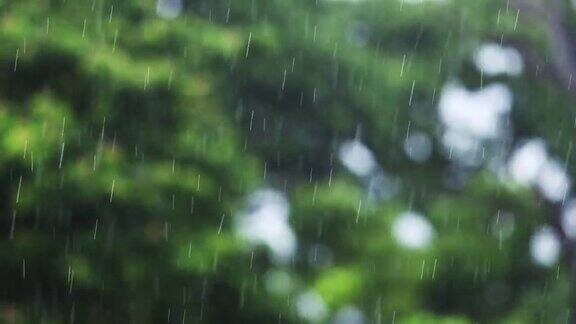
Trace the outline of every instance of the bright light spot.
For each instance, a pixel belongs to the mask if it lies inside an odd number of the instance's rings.
[[[463,135],[467,135],[473,138],[480,139],[492,139],[498,137],[501,133],[503,117],[510,111],[512,103],[512,95],[509,89],[505,86],[501,84],[495,84],[488,86],[481,90],[474,92],[470,92],[462,86],[453,84],[449,84],[443,89],[439,103],[440,117],[443,123],[453,131]]]
[[[321,296],[313,291],[309,291],[301,294],[296,298],[296,309],[299,316],[309,321],[315,322],[323,319],[327,316],[328,310]]]
[[[508,166],[509,172],[513,179],[515,181],[523,185],[532,185],[536,182],[542,168],[547,160],[547,156],[546,147],[544,141],[540,139],[533,139],[526,142],[513,153]]]
[[[354,140],[352,141],[348,141],[342,144],[339,151],[339,157],[344,166],[357,176],[367,176],[377,168],[377,164],[374,156],[370,149],[358,140]]]
[[[365,321],[363,313],[355,307],[351,306],[346,306],[338,311],[335,316],[333,323],[336,324],[363,324]]]
[[[448,129],[443,135],[442,139],[444,144],[454,150],[460,152],[465,152],[470,153],[476,150],[476,148],[480,145],[479,141],[472,137],[468,135],[464,134]]]
[[[442,137],[442,142],[447,152],[446,152],[450,158],[455,158],[460,163],[469,166],[478,166],[482,161],[482,157],[481,153],[482,145],[481,141],[473,137],[448,128],[444,133]]]
[[[163,18],[168,19],[173,19],[179,16],[183,9],[183,5],[182,0],[157,0],[156,10],[158,15]]]
[[[423,216],[414,212],[404,212],[396,219],[392,227],[392,232],[395,239],[402,246],[411,249],[423,249],[429,245],[434,235],[434,229],[427,219]]]
[[[478,69],[488,76],[493,76],[501,74],[507,74],[512,76],[516,76],[522,73],[524,66],[522,58],[518,51],[511,47],[504,47],[497,44],[490,43],[484,45],[479,49],[474,57],[474,61]]]
[[[495,83],[476,91],[469,91],[463,86],[457,83],[451,82],[444,86],[440,95],[438,110],[440,119],[445,127],[442,139],[442,143],[444,148],[443,153],[450,159],[460,164],[471,167],[476,167],[486,161],[490,163],[494,151],[510,133],[510,128],[506,121],[512,105],[512,94],[506,85]]]
[[[415,162],[420,163],[426,162],[429,158],[432,152],[432,142],[429,136],[423,133],[414,133],[407,137],[404,144],[404,150],[407,155],[409,159]]]
[[[281,295],[287,294],[292,290],[293,284],[290,274],[284,271],[274,270],[275,271],[270,271],[266,273],[265,278],[265,286],[267,291],[274,294],[283,294]]]
[[[573,199],[567,204],[562,213],[561,223],[563,231],[567,234],[566,235],[572,239],[576,239],[576,200]]]
[[[512,156],[508,165],[509,172],[513,179],[517,182],[524,185],[536,185],[542,195],[549,200],[555,202],[563,200],[569,192],[569,188],[571,184],[571,180],[563,166],[560,162],[549,158],[546,149],[544,141],[540,139],[534,139],[527,142],[517,149]]]
[[[283,194],[277,191],[269,189],[263,189],[253,193],[248,200],[248,207],[239,214],[237,218],[237,230],[240,236],[253,244],[264,244],[270,249],[277,262],[286,263],[295,254],[297,243],[296,238],[289,224],[289,205]]]
[[[393,197],[400,191],[401,183],[398,178],[388,174],[380,168],[372,151],[360,141],[355,139],[344,142],[340,147],[338,154],[339,158],[342,163],[350,172],[359,177],[363,184],[367,190],[368,199],[381,200],[387,200]]]
[[[564,199],[568,192],[571,182],[569,177],[563,167],[562,164],[557,161],[549,161],[541,168],[538,178],[538,187],[543,196],[551,201],[558,202]]]
[[[555,264],[558,260],[560,255],[560,242],[555,232],[549,227],[542,227],[533,235],[530,241],[530,252],[533,259],[536,263],[542,266],[551,266]]]

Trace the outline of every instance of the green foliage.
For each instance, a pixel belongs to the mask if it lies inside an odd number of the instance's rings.
[[[303,321],[294,306],[300,293],[311,290],[322,298],[330,314],[318,320],[328,323],[339,310],[352,306],[360,309],[369,323],[394,319],[397,323],[550,322],[562,320],[568,307],[567,275],[564,267],[545,270],[531,264],[528,244],[533,231],[547,221],[551,210],[529,191],[501,181],[492,171],[466,171],[470,181],[457,190],[443,186],[453,162],[440,153],[436,100],[445,82],[459,77],[469,88],[480,88],[480,77],[469,61],[474,49],[482,42],[500,40],[530,48],[541,57],[550,51],[547,37],[534,21],[518,29],[517,14],[496,0],[409,4],[398,1],[333,2],[329,1],[186,1],[182,15],[171,21],[157,16],[155,1],[70,0],[0,1],[0,318],[19,322],[146,323],[166,322],[258,323]],[[512,118],[518,127],[514,138],[542,136],[560,156],[570,155],[574,130],[565,95],[552,81],[528,75],[520,80],[506,80],[517,97]],[[265,249],[251,246],[234,232],[233,220],[248,194],[263,185],[285,188],[290,201],[290,223],[298,240],[298,253],[289,264],[276,264]],[[338,144],[359,135],[373,151],[380,166],[402,181],[400,193],[391,200],[370,199],[362,183],[341,167],[337,160]],[[406,209],[423,212],[435,230],[433,245],[420,249],[407,249],[394,240],[393,223]],[[434,137],[435,153],[424,165],[409,161],[402,148],[409,127]],[[501,222],[514,219],[514,230],[509,233]]]

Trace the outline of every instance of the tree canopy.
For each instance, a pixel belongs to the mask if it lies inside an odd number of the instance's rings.
[[[576,204],[571,199],[571,177],[576,171],[571,161],[576,124],[573,106],[572,72],[576,70],[571,31],[574,14],[570,1],[438,0],[251,0],[233,1],[211,0],[0,0],[0,318],[8,323],[271,323],[275,322],[350,323],[556,323],[573,318],[575,275]]]

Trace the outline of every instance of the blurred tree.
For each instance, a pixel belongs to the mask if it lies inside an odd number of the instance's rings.
[[[543,138],[552,156],[560,156],[569,175],[576,172],[570,161],[574,134],[571,89],[573,60],[569,1],[534,6],[520,1],[355,1],[253,0],[249,1],[109,0],[0,1],[0,135],[1,219],[0,228],[0,317],[9,322],[217,322],[296,322],[377,323],[560,322],[571,316],[568,283],[576,285],[572,239],[562,224],[563,203],[570,197],[566,187],[562,199],[549,199],[549,191],[518,185],[505,173],[514,148],[531,137]],[[246,203],[245,198],[261,187],[275,188],[289,197],[289,222],[297,240],[296,252],[283,260],[237,233],[237,219],[258,209],[256,197]],[[461,134],[463,125],[448,126],[441,110],[451,91],[479,101],[486,92],[494,96],[476,105],[485,111],[511,97],[511,112],[496,135]],[[475,55],[485,42],[519,49],[525,62],[522,77],[493,74],[478,67]],[[540,266],[531,261],[531,242],[547,223],[562,240],[565,265]],[[458,151],[463,139],[475,144],[474,150]],[[273,222],[265,226],[274,236]]]

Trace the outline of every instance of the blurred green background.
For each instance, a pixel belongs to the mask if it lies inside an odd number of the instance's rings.
[[[572,73],[576,73],[576,35],[573,3],[565,0],[0,0],[0,322],[13,323],[563,323],[572,321],[576,295],[576,200],[571,200],[573,140],[576,132]]]

